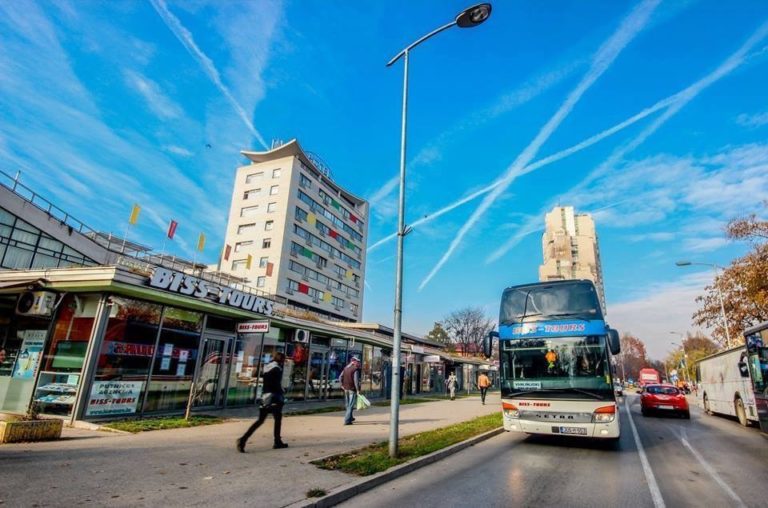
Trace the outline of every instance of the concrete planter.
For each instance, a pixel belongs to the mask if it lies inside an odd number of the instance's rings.
[[[63,424],[63,420],[57,419],[44,419],[46,420],[12,421],[0,421],[0,443],[10,443],[36,441],[53,440],[61,438]]]

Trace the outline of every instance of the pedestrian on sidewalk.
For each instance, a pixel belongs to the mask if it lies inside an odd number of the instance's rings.
[[[455,400],[455,393],[457,386],[457,378],[454,372],[451,372],[447,380],[447,385],[449,392],[451,400]]]
[[[478,379],[478,386],[480,390],[481,396],[482,404],[485,405],[485,401],[488,388],[491,386],[491,382],[489,378],[485,372],[481,372],[481,373]]]
[[[346,367],[342,370],[341,377],[341,385],[344,391],[345,397],[346,409],[344,421],[344,425],[350,425],[356,420],[353,416],[353,412],[355,408],[357,400],[357,396],[360,389],[360,361],[357,356],[353,356]]]
[[[269,413],[272,413],[274,420],[274,440],[273,449],[280,449],[289,447],[282,441],[281,436],[282,411],[284,403],[284,393],[281,385],[283,374],[283,367],[285,356],[281,351],[274,354],[273,360],[264,367],[263,376],[263,389],[259,414],[258,418],[248,429],[245,434],[236,440],[236,447],[239,452],[244,453],[246,444],[251,435],[262,425]]]

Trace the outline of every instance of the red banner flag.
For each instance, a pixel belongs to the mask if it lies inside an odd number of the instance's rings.
[[[167,234],[168,239],[173,239],[174,236],[177,229],[178,224],[176,220],[171,220],[169,226]]]
[[[309,286],[305,284],[301,283],[299,283],[298,287],[298,291],[301,293],[308,294],[309,290]]]
[[[226,243],[223,256],[225,261],[228,261],[230,256],[231,251],[231,247],[228,243],[227,245]]]
[[[270,262],[268,262],[266,266],[266,276],[272,276],[274,267],[274,264]]]

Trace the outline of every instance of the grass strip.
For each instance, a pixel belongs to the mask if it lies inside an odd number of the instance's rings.
[[[134,433],[158,430],[184,428],[216,424],[224,422],[225,418],[203,415],[195,415],[186,420],[182,417],[173,416],[123,420],[110,423],[103,425],[106,427],[122,431]]]
[[[283,416],[298,416],[318,414],[325,413],[341,411],[345,410],[345,406],[330,406],[326,407],[321,407],[310,409],[294,411],[286,411]]]
[[[387,442],[379,443],[357,450],[311,462],[322,469],[337,470],[360,476],[366,476],[380,472],[394,466],[428,454],[497,428],[502,425],[501,413],[494,413],[464,422],[402,438],[399,441],[399,456],[395,458],[389,458]]]

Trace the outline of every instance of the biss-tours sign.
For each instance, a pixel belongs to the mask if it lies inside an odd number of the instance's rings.
[[[233,307],[266,315],[271,317],[273,310],[274,302],[270,300],[224,286],[219,286],[208,281],[183,273],[157,267],[149,281],[150,286],[180,294],[208,300]]]

